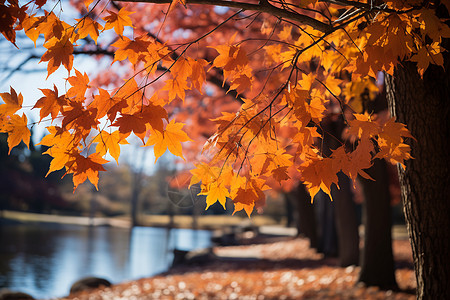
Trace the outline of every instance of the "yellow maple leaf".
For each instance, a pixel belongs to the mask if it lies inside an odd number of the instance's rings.
[[[104,156],[108,152],[115,159],[118,165],[118,159],[120,155],[120,144],[129,144],[126,140],[122,138],[119,131],[115,131],[111,133],[111,134],[105,131],[101,131],[92,141],[94,143],[98,143],[96,147],[96,151],[100,156]]]
[[[200,193],[200,195],[206,195],[206,203],[207,205],[205,210],[206,210],[212,205],[218,201],[222,205],[225,210],[226,208],[226,198],[231,196],[230,195],[228,189],[220,182],[214,182],[209,185],[209,190],[206,192]]]
[[[168,148],[171,153],[184,159],[182,153],[182,149],[181,142],[191,141],[191,140],[184,131],[181,130],[184,125],[183,123],[176,123],[173,119],[166,127],[164,131],[162,132],[155,130],[150,130],[151,134],[146,142],[145,146],[149,146],[154,145],[155,162]]]

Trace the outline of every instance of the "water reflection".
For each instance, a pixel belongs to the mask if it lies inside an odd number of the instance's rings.
[[[210,231],[196,231],[188,229],[175,229],[171,230],[162,228],[136,227],[132,230],[108,227],[85,227],[65,225],[0,225],[0,288],[4,287],[25,292],[30,294],[37,298],[47,298],[67,295],[72,283],[85,276],[97,276],[105,278],[114,283],[155,275],[166,270],[173,259],[171,251],[175,248],[185,250],[208,247],[210,243]]]

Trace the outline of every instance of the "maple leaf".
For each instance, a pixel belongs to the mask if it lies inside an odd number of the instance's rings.
[[[329,195],[330,199],[332,199],[331,192],[331,186],[334,182],[334,184],[338,185],[338,179],[336,173],[332,171],[333,164],[332,159],[328,158],[322,158],[318,157],[306,162],[302,164],[300,168],[302,176],[302,179],[309,192],[311,196],[312,202],[315,195],[321,190],[325,193]]]
[[[112,97],[109,92],[99,87],[99,94],[94,96],[94,101],[89,105],[96,108],[97,108],[97,118],[100,119],[107,115],[108,115],[108,119],[112,122],[116,117],[117,113],[127,106],[126,101],[121,99],[117,97]]]
[[[350,159],[352,163],[346,167],[347,172],[346,174],[352,179],[356,179],[358,174],[365,178],[370,180],[374,180],[368,174],[363,171],[363,169],[369,169],[372,165],[372,153],[374,149],[373,143],[368,139],[361,139],[359,143],[355,150],[349,154]]]
[[[279,167],[272,170],[272,175],[275,180],[281,183],[281,181],[290,179],[290,177],[288,174],[288,167],[286,166],[282,166],[284,167]]]
[[[191,178],[190,182],[189,187],[202,181],[203,184],[206,185],[210,184],[212,182],[217,180],[218,173],[217,168],[211,167],[207,164],[203,163],[196,163],[195,166],[196,168],[190,170],[190,172],[193,176]]]
[[[410,153],[411,149],[409,145],[403,143],[399,143],[399,144],[387,146],[388,145],[380,145],[380,150],[374,158],[384,158],[388,160],[393,164],[397,164],[398,163],[405,169],[406,167],[404,163],[405,160],[408,160],[413,158]]]
[[[57,41],[63,38],[65,28],[70,27],[66,23],[61,21],[53,12],[46,12],[44,17],[38,19],[38,20],[33,26],[33,27],[37,25],[36,29],[39,33],[43,33],[46,42],[55,37]]]
[[[392,117],[385,123],[383,127],[381,132],[379,134],[379,138],[385,140],[385,143],[390,144],[394,144],[398,145],[399,144],[403,141],[402,137],[407,137],[414,138],[404,124],[396,122],[394,117]]]
[[[53,121],[62,110],[63,110],[63,106],[67,103],[65,95],[58,96],[58,90],[55,84],[54,86],[54,90],[46,89],[40,89],[44,96],[39,99],[36,103],[33,108],[40,108],[40,121],[47,116],[51,115]]]
[[[354,115],[356,119],[355,120],[351,120],[348,122],[350,126],[349,131],[349,133],[354,135],[361,139],[367,139],[374,136],[378,135],[380,131],[379,125],[372,121],[369,115],[358,114],[354,114]]]
[[[81,19],[74,19],[79,22],[78,23],[78,30],[77,32],[79,36],[77,38],[82,39],[88,36],[89,35],[94,41],[96,45],[99,34],[99,29],[100,31],[104,28],[97,22],[96,22],[89,17],[85,17]]]
[[[128,26],[133,28],[131,18],[128,16],[136,12],[131,12],[127,11],[124,7],[120,9],[118,13],[108,10],[109,16],[106,16],[104,19],[106,22],[104,29],[104,30],[108,30],[114,27],[114,31],[118,34],[117,35],[121,36],[123,35],[123,31],[125,26]]]
[[[232,90],[236,90],[236,91],[238,95],[243,93],[245,91],[251,90],[252,84],[252,78],[248,77],[246,74],[242,74],[238,76],[233,78],[231,82],[231,87],[230,85],[229,91]]]
[[[108,162],[108,161],[104,159],[97,153],[93,153],[87,157],[85,157],[80,154],[74,156],[74,161],[70,161],[65,165],[68,167],[67,174],[73,173],[74,192],[79,185],[88,179],[96,188],[98,190],[99,171],[106,171],[102,165]]]
[[[48,61],[48,65],[47,68],[48,74],[47,78],[54,72],[58,69],[62,63],[69,72],[72,68],[73,62],[73,44],[69,40],[69,35],[64,35],[61,39],[53,38],[43,45],[48,49],[41,58],[40,62],[44,62]]]
[[[234,205],[234,210],[232,214],[233,215],[237,212],[243,210],[245,211],[249,218],[250,218],[251,214],[252,213],[255,206],[255,203],[253,202],[249,204],[245,204],[240,202],[235,202]]]
[[[183,123],[176,123],[173,119],[168,125],[167,123],[166,129],[162,132],[151,130],[151,134],[145,146],[149,146],[154,145],[155,162],[168,148],[171,153],[184,159],[182,152],[181,142],[191,141],[191,140],[184,131],[181,130],[184,125]]]
[[[125,137],[129,135],[132,132],[143,140],[145,136],[147,128],[146,127],[146,122],[139,113],[134,115],[128,114],[123,114],[115,120],[116,121],[110,126],[117,126],[121,135]]]
[[[430,45],[424,45],[423,47],[419,48],[418,53],[411,57],[411,61],[417,62],[418,73],[422,76],[425,71],[428,67],[430,63],[438,65],[443,66],[444,61],[443,57],[441,53],[441,48],[440,43],[436,42]]]
[[[69,98],[75,98],[76,100],[83,101],[85,98],[85,94],[87,89],[90,88],[90,84],[89,86],[90,81],[88,76],[86,73],[82,74],[77,70],[75,69],[76,76],[72,76],[67,79],[69,83],[72,87],[67,91],[66,96]]]
[[[247,55],[245,50],[238,46],[222,45],[217,46],[213,48],[220,54],[213,60],[213,66],[218,67],[216,68],[221,68],[226,71],[231,71],[239,67],[243,67],[247,65],[249,61],[248,60]]]
[[[119,164],[118,160],[120,155],[120,144],[128,144],[128,142],[120,136],[119,132],[117,131],[112,132],[111,134],[105,131],[101,131],[92,141],[92,143],[98,143],[96,147],[96,151],[100,156],[104,156],[108,152],[116,160],[117,164]]]
[[[322,119],[326,110],[326,108],[323,104],[323,100],[322,99],[318,97],[314,97],[311,101],[309,105],[306,106],[308,111],[311,116],[311,118],[314,122],[319,123]]]
[[[341,93],[341,88],[340,86],[342,82],[343,81],[331,75],[328,75],[324,84],[326,87],[326,91],[325,93],[326,95],[337,96]]]
[[[166,85],[161,89],[169,91],[169,103],[173,100],[178,96],[184,103],[185,97],[185,91],[190,89],[187,85],[187,81],[182,78],[176,78],[172,79],[166,80]]]
[[[113,44],[111,46],[118,48],[114,54],[114,61],[122,61],[128,59],[132,64],[136,64],[138,60],[139,56],[147,52],[148,48],[151,43],[146,35],[131,40],[125,36],[118,40]]]
[[[37,29],[35,24],[39,23],[39,18],[34,16],[34,15],[29,16],[27,15],[22,23],[22,27],[24,28],[25,34],[34,42],[35,48],[36,46],[36,42],[40,34],[39,30]]]
[[[20,8],[18,1],[9,1],[9,6],[6,6],[4,0],[0,4],[0,31],[7,40],[17,47],[15,43],[16,35],[16,30],[15,25],[18,18],[21,22],[23,19],[24,12],[27,8],[26,4]]]
[[[97,113],[97,109],[92,107],[87,108],[83,106],[82,102],[74,101],[69,101],[65,107],[62,113],[63,118],[62,121],[62,127],[64,130],[75,129],[74,135],[79,135],[83,138],[86,138],[89,134],[91,128],[95,128],[99,123],[96,117]]]
[[[49,131],[49,134],[44,137],[38,145],[44,145],[50,148],[42,154],[47,154],[54,158],[50,162],[49,170],[46,175],[47,177],[51,172],[59,170],[65,167],[67,163],[73,159],[79,152],[77,148],[79,144],[79,138],[78,138],[67,131],[63,131],[62,128],[58,127],[51,126],[46,129]]]
[[[202,92],[202,87],[203,85],[206,81],[206,73],[204,69],[204,68],[208,63],[206,60],[202,59],[189,59],[189,63],[192,67],[192,72],[190,76],[191,82],[192,82],[192,86],[197,89],[201,94]]]
[[[206,197],[206,201],[207,205],[205,209],[206,210],[212,205],[218,201],[223,207],[225,210],[226,208],[226,198],[231,196],[230,195],[228,189],[223,186],[225,185],[218,183],[217,181],[210,184],[208,192],[198,194],[201,195],[207,195]]]
[[[11,87],[10,88],[10,93],[0,93],[0,97],[2,98],[5,103],[0,105],[0,115],[8,115],[8,116],[12,115],[22,108],[23,98],[22,94],[17,95],[16,91]]]
[[[126,104],[121,111],[122,113],[133,114],[137,113],[142,110],[142,106],[147,103],[142,91],[138,86],[136,81],[133,77],[133,79],[127,80],[124,85],[119,88],[114,96],[116,98],[124,100]]]
[[[180,80],[185,80],[191,75],[192,71],[192,67],[189,61],[182,56],[180,56],[173,65],[170,70],[174,78],[176,78]]]
[[[12,115],[8,122],[8,126],[6,127],[8,135],[7,141],[9,149],[8,154],[10,154],[12,149],[16,146],[22,141],[25,143],[28,148],[29,148],[31,133],[27,126],[27,118],[25,114],[22,114],[22,118],[18,115]]]

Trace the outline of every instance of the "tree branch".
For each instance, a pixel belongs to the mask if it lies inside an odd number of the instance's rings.
[[[311,26],[316,30],[326,33],[333,27],[329,24],[327,24],[306,15],[299,14],[295,12],[282,9],[272,5],[267,1],[261,1],[257,4],[233,1],[219,0],[186,0],[186,5],[200,4],[242,9],[252,11],[256,11],[270,14],[277,17],[287,19],[298,22],[302,24]],[[158,4],[167,4],[172,3],[172,0],[116,0],[114,1],[121,2],[151,3]]]

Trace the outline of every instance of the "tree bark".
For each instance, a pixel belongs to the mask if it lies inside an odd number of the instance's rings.
[[[430,66],[421,79],[414,63],[406,62],[396,68],[394,75],[386,77],[388,99],[392,113],[399,122],[405,123],[412,134],[417,140],[407,141],[411,146],[411,153],[414,159],[405,162],[406,170],[398,166],[405,217],[412,246],[417,282],[417,299],[446,299],[450,294],[450,183],[449,179],[450,119],[450,62],[448,52],[444,52],[444,67]],[[448,50],[447,45],[442,45]]]
[[[300,181],[298,186],[292,191],[287,194],[286,196],[291,203],[294,210],[295,216],[294,218],[298,234],[298,235],[303,234],[310,240],[310,247],[317,250],[318,244],[317,226],[315,213],[313,204],[311,202],[311,198],[309,194],[306,190],[304,185]]]
[[[391,197],[390,197],[388,177],[386,162],[383,160],[376,160],[373,166],[366,171],[375,181],[362,178],[358,178],[362,185],[364,197],[363,208],[364,238],[364,246],[361,257],[361,269],[358,281],[370,286],[377,286],[383,289],[397,289],[397,283],[395,277],[395,268],[392,249],[392,240],[391,231],[392,220],[390,203]]]
[[[344,174],[341,171],[338,175],[339,184],[340,190],[333,184],[331,191],[335,207],[336,228],[338,237],[338,241],[339,265],[342,267],[359,264],[359,241],[358,222],[356,214],[356,206],[353,200],[353,194],[351,190],[351,186],[350,179]]]

